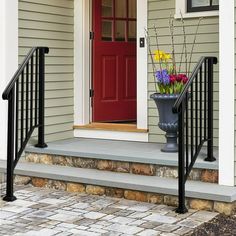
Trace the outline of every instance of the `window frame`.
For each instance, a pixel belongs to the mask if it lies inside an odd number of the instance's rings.
[[[219,5],[212,5],[212,1],[210,1],[210,6],[194,7],[192,5],[192,1],[194,0],[187,0],[187,13],[198,12],[216,11],[219,10]]]

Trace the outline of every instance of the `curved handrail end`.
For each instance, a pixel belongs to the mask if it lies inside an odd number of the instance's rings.
[[[44,47],[45,49],[45,53],[48,54],[49,52],[49,48],[48,47]]]
[[[217,64],[218,62],[218,58],[217,57],[213,57],[213,64]]]
[[[29,52],[26,57],[25,59],[19,67],[15,74],[14,75],[11,80],[8,84],[2,95],[2,99],[5,100],[9,100],[10,96],[9,95],[15,83],[15,82],[22,71],[27,63],[28,63],[30,59],[34,52],[38,49],[43,49],[43,52],[46,54],[50,53],[49,52],[49,48],[47,47],[33,47]]]

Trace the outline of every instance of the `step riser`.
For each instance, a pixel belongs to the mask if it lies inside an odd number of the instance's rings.
[[[38,163],[52,165],[68,166],[71,167],[93,169],[102,170],[123,173],[127,173],[140,175],[155,176],[167,178],[178,178],[178,172],[177,167],[171,166],[165,166],[152,164],[148,164],[129,162],[125,162],[109,160],[103,160],[88,158],[82,158],[66,156],[62,156],[47,154],[30,153],[26,153],[26,157],[25,158],[27,162]],[[200,169],[192,169],[189,179],[192,180],[213,183],[218,183],[218,170]]]
[[[177,207],[178,202],[178,198],[176,196],[164,194],[145,192],[129,189],[125,189],[103,186],[99,186],[81,183],[76,183],[58,180],[34,177],[23,176],[17,175],[15,178],[15,183],[21,185],[28,185],[30,184],[36,187],[50,188],[58,190],[62,190],[74,193],[85,193],[95,195],[105,195],[110,197],[123,198],[130,200],[132,200],[157,204],[165,204],[165,205]],[[234,214],[236,211],[236,202],[231,203],[227,203],[210,200],[205,200],[197,198],[186,198],[186,206],[192,209],[201,210],[214,211],[228,215]]]

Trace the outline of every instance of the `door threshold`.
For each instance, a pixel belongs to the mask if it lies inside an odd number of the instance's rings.
[[[144,133],[148,133],[148,129],[138,129],[136,125],[136,124],[111,123],[102,123],[94,122],[87,125],[81,125],[83,126],[78,125],[74,125],[73,129],[78,129],[95,130],[113,131],[125,132],[129,132]]]

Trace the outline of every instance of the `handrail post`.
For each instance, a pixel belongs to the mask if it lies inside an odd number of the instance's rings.
[[[178,187],[178,196],[179,200],[178,205],[179,203],[177,210],[176,208],[176,212],[182,214],[187,212],[188,211],[185,205],[185,164],[184,139],[184,113],[183,102],[180,106],[180,108],[178,118],[178,127],[179,131],[178,134],[178,139],[179,143],[178,144],[179,148],[178,155]]]
[[[208,132],[207,145],[207,158],[205,158],[205,161],[212,162],[216,160],[213,155],[213,59],[211,58],[212,59],[208,59],[208,127],[207,134]]]
[[[15,87],[13,87],[9,95],[8,104],[8,125],[7,144],[7,180],[6,191],[6,195],[3,199],[4,201],[11,202],[15,200],[16,200],[16,197],[14,195],[14,189],[13,185],[14,179],[13,173],[14,169],[14,154],[15,156],[14,149],[14,134],[15,110]]]
[[[39,115],[38,120],[39,118],[38,135],[38,143],[36,146],[36,147],[43,148],[47,147],[47,144],[45,142],[45,126],[44,119],[45,112],[44,114],[45,104],[45,48],[40,48],[39,51]]]

